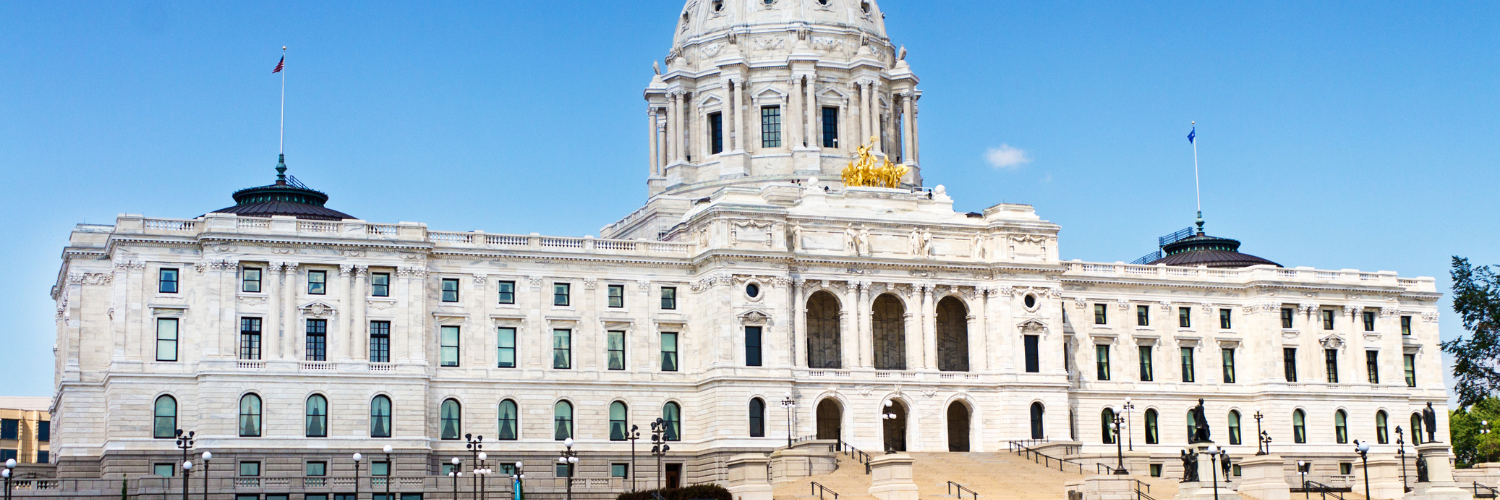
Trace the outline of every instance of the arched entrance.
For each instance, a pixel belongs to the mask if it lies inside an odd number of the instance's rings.
[[[907,406],[899,400],[889,400],[886,404],[881,415],[883,426],[884,447],[886,451],[895,452],[906,452]]]
[[[901,300],[890,294],[882,294],[874,301],[872,309],[873,346],[873,364],[875,369],[894,370],[906,370],[905,314],[904,305]]]
[[[841,429],[842,409],[840,404],[832,398],[821,400],[816,408],[817,439],[841,439]]]
[[[840,306],[836,298],[830,293],[820,291],[815,293],[807,300],[806,319],[806,339],[808,368],[841,369]]]
[[[948,406],[947,415],[948,447],[950,452],[970,452],[969,440],[970,422],[970,410],[964,403],[956,401]]]
[[[937,348],[939,371],[969,371],[968,312],[962,301],[950,296],[939,301],[936,310]]]

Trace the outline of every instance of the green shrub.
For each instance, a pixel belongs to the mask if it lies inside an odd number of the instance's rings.
[[[623,493],[618,496],[616,500],[655,500],[655,494],[660,494],[663,500],[733,500],[732,494],[725,488],[715,484],[700,484],[679,488],[669,488]]]

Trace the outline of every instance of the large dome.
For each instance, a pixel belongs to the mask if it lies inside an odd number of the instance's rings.
[[[838,30],[859,30],[888,43],[882,12],[875,0],[689,0],[679,16],[673,45],[673,49],[720,36],[732,30],[744,33],[784,32],[801,28],[832,28]]]

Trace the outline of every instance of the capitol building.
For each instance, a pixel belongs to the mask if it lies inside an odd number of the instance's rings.
[[[1241,457],[1255,454],[1263,430],[1275,454],[1331,471],[1349,460],[1352,440],[1371,442],[1379,454],[1394,454],[1399,426],[1408,445],[1427,438],[1419,413],[1433,404],[1440,440],[1448,434],[1435,279],[1372,271],[1316,269],[1240,252],[1241,243],[1198,226],[1162,240],[1162,253],[1134,264],[1062,260],[1057,226],[1029,205],[997,204],[977,213],[958,212],[941,183],[945,166],[921,163],[919,54],[892,41],[875,0],[691,0],[672,18],[673,44],[644,89],[649,158],[630,160],[644,174],[648,197],[642,207],[585,237],[442,231],[423,223],[367,221],[336,210],[336,199],[287,177],[286,170],[317,168],[283,158],[273,183],[233,192],[234,205],[202,214],[119,215],[113,225],[81,224],[73,229],[52,294],[56,307],[56,374],[51,450],[60,478],[114,478],[173,473],[176,429],[194,431],[196,451],[213,451],[212,473],[271,478],[350,474],[350,453],[365,453],[363,475],[445,476],[454,458],[471,460],[465,435],[481,436],[492,463],[524,462],[529,477],[580,476],[579,490],[619,491],[633,475],[683,484],[724,480],[730,456],[776,451],[793,439],[836,439],[862,451],[995,452],[1014,442],[1066,442],[1075,457],[1113,460],[1118,446],[1108,424],[1118,415],[1129,422],[1119,438],[1155,476],[1179,472],[1200,397],[1217,444]],[[672,449],[659,459],[649,454],[653,421]],[[581,458],[575,469],[554,465],[568,438]],[[337,197],[360,195],[321,185]]]

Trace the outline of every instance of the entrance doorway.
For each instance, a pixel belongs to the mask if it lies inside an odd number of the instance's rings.
[[[671,464],[666,464],[665,467],[666,488],[678,488],[681,486],[682,464],[678,463]]]
[[[901,401],[891,400],[887,402],[881,417],[883,422],[884,447],[887,452],[906,452],[907,408]]]
[[[817,432],[816,439],[832,439],[836,440],[841,439],[841,427],[842,409],[840,404],[836,400],[829,398],[821,401],[816,408]]]
[[[950,452],[970,452],[969,440],[970,418],[969,408],[963,403],[955,401],[951,403],[947,411],[948,446]]]

